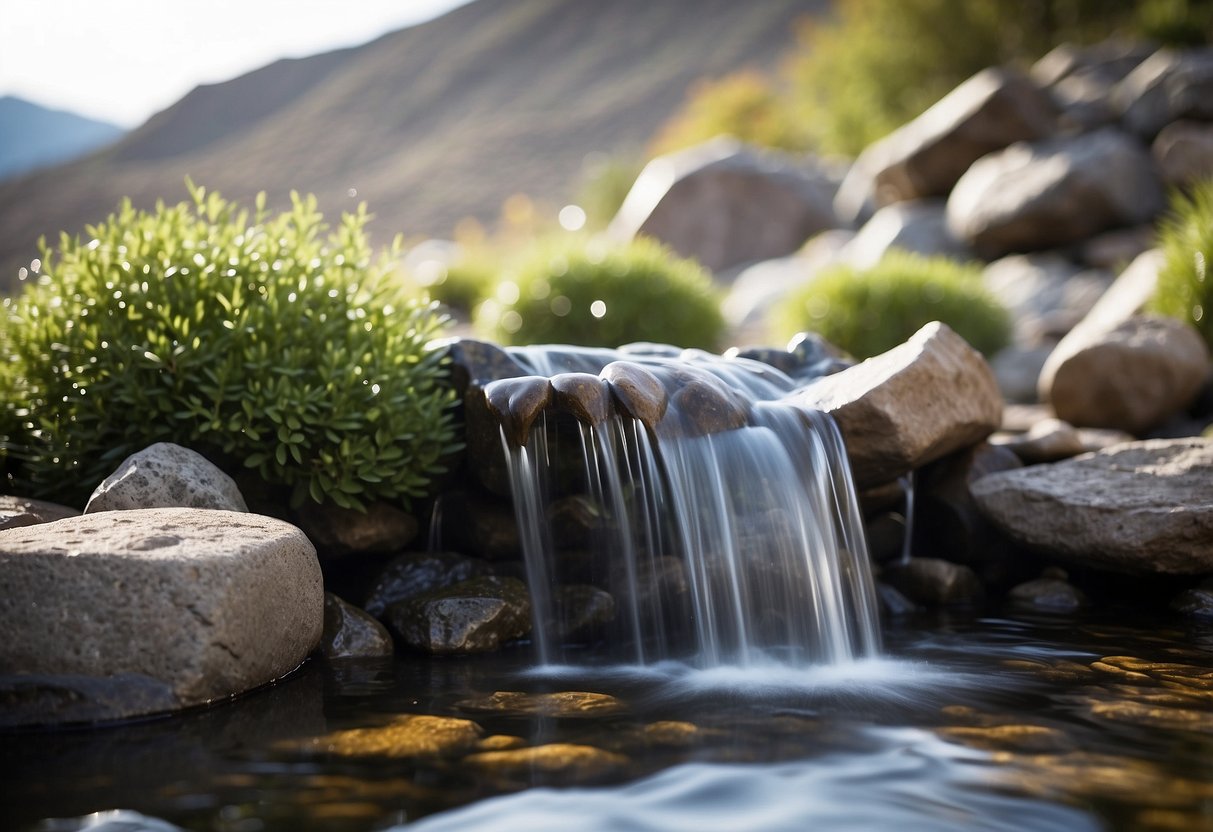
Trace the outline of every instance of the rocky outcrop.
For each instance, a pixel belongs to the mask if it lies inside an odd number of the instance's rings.
[[[744,147],[734,140],[723,138],[652,160],[642,171],[610,226],[610,235],[627,240],[639,234],[657,239],[684,257],[692,257],[715,272],[749,262],[783,256],[794,252],[813,234],[838,225],[832,205],[837,185],[836,176],[819,164],[809,165],[772,153]]]
[[[1188,438],[1127,443],[1062,462],[991,474],[975,482],[972,489],[979,506],[995,524],[1016,540],[1074,564],[1133,574],[1199,574],[1213,572],[1213,478],[1208,475],[1213,462],[1213,439]]]
[[[1105,229],[1149,221],[1161,211],[1164,201],[1163,190],[1151,157],[1139,141],[1112,127],[1095,132],[1034,143],[1021,142],[980,159],[963,174],[948,198],[948,222],[952,232],[982,254],[993,257],[1012,252],[1042,249],[1076,242]]]
[[[234,695],[282,677],[298,666],[317,644],[323,624],[323,587],[314,548],[299,529],[278,520],[239,512],[175,508],[99,513],[0,532],[0,630],[6,634],[0,649],[0,674],[26,676],[93,680],[93,687],[110,692],[89,719],[117,718],[199,704]],[[115,684],[136,695],[114,694]]]
[[[163,442],[154,444],[126,458],[112,474],[96,487],[84,510],[85,514],[105,511],[177,507],[239,511],[247,511],[248,507],[235,482],[225,473],[196,451],[171,443]]]
[[[833,416],[843,436],[857,487],[862,488],[886,482],[951,452],[978,443],[1001,424],[1002,400],[995,378],[982,356],[946,325],[935,322],[924,327],[901,346],[840,372],[820,379],[797,391],[790,399],[798,405],[823,410]]]

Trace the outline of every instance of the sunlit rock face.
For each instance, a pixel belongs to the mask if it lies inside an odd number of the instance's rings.
[[[1213,572],[1213,479],[1207,475],[1213,460],[1213,439],[1189,438],[1126,443],[1066,461],[992,474],[974,483],[973,492],[980,508],[991,520],[1013,538],[1071,563],[1136,574],[1200,574]]]

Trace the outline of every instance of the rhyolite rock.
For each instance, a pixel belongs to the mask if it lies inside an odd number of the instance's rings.
[[[1103,331],[1095,327],[1078,327],[1063,339],[1046,361],[1039,379],[1041,399],[1050,402],[1058,416],[1074,425],[1122,430],[1139,435],[1190,405],[1213,369],[1207,346],[1192,325],[1176,319],[1140,314],[1122,322],[1111,330]]]
[[[811,383],[789,396],[792,403],[825,411],[835,419],[844,439],[856,484],[861,488],[887,483],[913,469],[982,440],[1000,426],[1003,402],[996,380],[982,356],[946,325],[935,321],[923,327],[905,343],[850,368]]]
[[[111,475],[95,488],[84,510],[85,514],[116,510],[173,507],[247,511],[248,507],[233,479],[196,451],[172,443],[162,442],[152,445],[126,458]]]
[[[1111,571],[1139,574],[1197,574],[1213,572],[1213,456],[1213,439],[1189,438],[1126,443],[1061,462],[992,474],[973,483],[972,490],[979,507],[999,528],[1019,542],[1047,552],[1068,562]]]
[[[832,204],[837,186],[836,175],[822,164],[746,147],[732,139],[722,138],[651,160],[643,169],[610,226],[611,236],[628,239],[640,235],[660,240],[682,256],[694,258],[710,270],[719,271],[741,264],[790,254],[817,232],[837,226]]]
[[[56,521],[79,515],[80,511],[67,506],[45,501],[8,495],[0,495],[0,531],[9,529]]]
[[[1016,71],[991,67],[973,76],[908,124],[863,150],[840,187],[834,204],[836,212],[843,222],[854,223],[864,220],[874,208],[902,200],[946,195],[973,161],[1019,140],[1039,139],[1052,134],[1056,128],[1056,108],[1050,98],[1035,82]]]
[[[279,520],[240,512],[179,508],[98,513],[0,532],[0,630],[6,635],[0,649],[0,675],[33,675],[79,679],[123,677],[138,696],[111,695],[89,718],[107,719],[196,705],[236,694],[280,678],[296,668],[319,642],[323,621],[323,587],[314,548],[300,530]]]
[[[983,255],[991,257],[1017,251],[1037,250],[1076,242],[1105,229],[1143,223],[1155,217],[1164,207],[1163,189],[1152,158],[1139,141],[1113,128],[1032,143],[1020,142],[979,159],[963,174],[948,198],[948,225],[955,235]]]
[[[406,645],[433,654],[475,653],[496,650],[504,643],[524,636],[531,631],[531,602],[525,583],[515,578],[487,576],[462,582],[396,603],[388,608],[386,618],[390,628]]]
[[[324,624],[318,651],[327,659],[365,658],[392,656],[394,646],[390,635],[384,626],[368,613],[352,605],[335,595],[326,592],[324,598]]]
[[[434,552],[430,553],[408,553],[395,558],[386,564],[375,579],[363,607],[373,617],[382,618],[390,606],[404,600],[474,578],[490,574],[492,570],[487,561],[450,552]]]

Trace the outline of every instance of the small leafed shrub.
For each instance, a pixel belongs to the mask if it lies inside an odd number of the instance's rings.
[[[1213,240],[1213,179],[1198,183],[1188,196],[1177,196],[1173,201],[1170,215],[1162,224],[1159,242],[1165,257],[1152,305],[1156,311],[1192,323],[1213,349]]]
[[[159,440],[188,445],[224,465],[254,469],[265,481],[290,487],[296,505],[308,498],[356,508],[378,499],[404,502],[423,493],[457,443],[441,354],[424,348],[444,324],[428,302],[403,293],[369,247],[364,208],[328,229],[312,198],[293,197],[293,209],[272,217],[259,196],[253,215],[191,184],[193,201],[142,212],[125,203],[83,241],[62,236],[57,251],[44,251],[41,272],[30,277],[22,295],[4,299],[0,336],[8,359],[0,373],[0,428],[9,437],[26,492],[63,499],[86,494],[128,454]]]
[[[477,325],[490,338],[512,344],[562,343],[573,345],[614,347],[633,341],[658,341],[684,347],[715,348],[725,325],[710,278],[695,261],[678,258],[655,241],[640,239],[628,244],[613,247],[593,242],[578,241],[571,244],[540,244],[516,266],[504,274],[495,295],[478,308]]]
[[[1011,328],[1009,313],[983,288],[980,268],[939,257],[928,257],[895,251],[885,256],[877,266],[861,271],[845,265],[831,268],[788,298],[776,325],[788,336],[801,331],[813,331],[860,359],[884,352],[906,340],[925,324],[935,320],[943,321],[982,353],[989,355],[1008,344]]]

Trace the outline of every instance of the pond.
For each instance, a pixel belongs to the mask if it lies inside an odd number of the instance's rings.
[[[1213,625],[1104,609],[1099,615],[1030,618],[935,612],[886,621],[882,658],[813,669],[780,670],[778,665],[696,671],[672,661],[643,668],[608,662],[537,672],[526,644],[488,657],[435,659],[403,654],[389,660],[312,661],[275,686],[208,708],[156,719],[95,728],[6,734],[0,741],[3,827],[18,830],[74,830],[109,820],[111,829],[284,830],[379,830],[407,824],[421,830],[798,830],[802,829],[1047,830],[1121,829],[1192,830],[1213,828]]]

